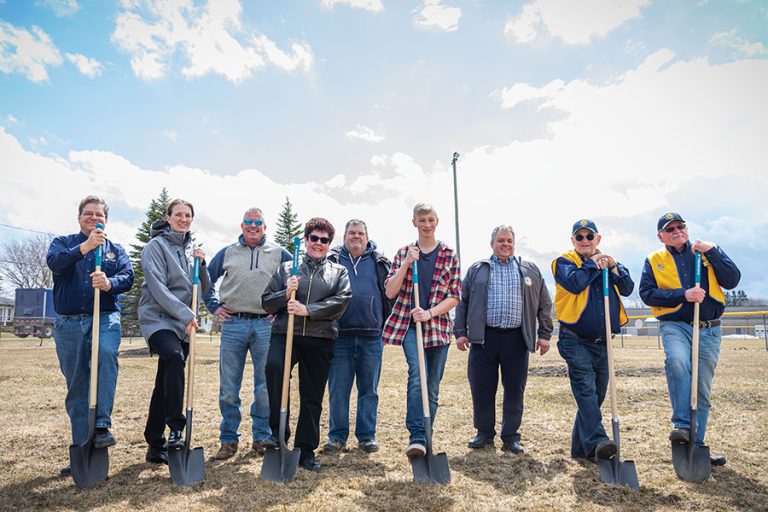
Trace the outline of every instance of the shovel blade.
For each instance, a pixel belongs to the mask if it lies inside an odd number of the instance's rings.
[[[674,468],[676,473],[679,478],[685,481],[700,482],[707,480],[711,473],[710,451],[708,446],[695,446],[691,447],[689,443],[675,443],[672,443],[672,459]]]
[[[639,490],[640,487],[635,462],[632,460],[628,460],[616,462],[612,460],[598,459],[598,468],[601,482],[609,484],[622,485],[632,488],[634,490]]]
[[[185,447],[177,450],[169,450],[168,455],[168,461],[170,474],[173,481],[176,485],[183,486],[190,486],[196,483],[203,481],[205,477],[204,451],[202,447],[195,448],[191,450]]]
[[[412,457],[410,460],[413,472],[413,481],[416,483],[431,483],[445,485],[451,482],[451,476],[446,453],[441,453],[435,454],[427,453],[427,455],[420,457]]]
[[[299,449],[290,450],[269,448],[265,453],[261,473],[261,479],[265,481],[272,481],[285,483],[289,483],[293,481],[295,477],[299,463],[300,453]]]
[[[71,445],[69,449],[70,451],[70,466],[73,479],[77,488],[86,488],[107,480],[108,476],[109,465],[108,448],[95,448],[91,439],[81,445]]]

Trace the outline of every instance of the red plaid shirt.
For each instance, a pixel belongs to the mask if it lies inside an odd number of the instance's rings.
[[[430,307],[434,307],[445,299],[450,297],[460,300],[461,289],[460,270],[458,258],[452,249],[448,248],[442,241],[438,243],[438,253],[434,269],[430,291]],[[382,334],[384,343],[392,345],[402,345],[407,331],[412,321],[411,312],[413,304],[413,269],[409,268],[395,302],[390,315],[385,323]],[[453,321],[447,313],[422,323],[424,346],[428,348],[450,344],[450,339],[453,328]],[[387,279],[391,278],[405,261],[409,245],[399,249],[394,259]]]

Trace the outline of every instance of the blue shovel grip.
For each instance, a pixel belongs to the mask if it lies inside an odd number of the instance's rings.
[[[602,270],[603,289],[603,293],[604,297],[608,297],[609,295],[609,275],[608,273],[609,271],[607,267]]]
[[[299,260],[299,256],[301,240],[299,237],[294,237],[293,242],[293,262],[292,266],[291,275],[294,276],[298,275]]]
[[[103,253],[103,245],[99,245],[96,249],[95,258],[95,266],[99,267],[102,265]],[[97,229],[104,229],[104,225],[100,223],[97,223],[96,226]]]
[[[695,256],[695,282],[697,287],[700,286],[701,280],[701,270],[702,256],[700,252],[696,251]]]
[[[419,282],[418,271],[417,263],[415,260],[412,264],[413,280],[415,286],[418,286]]]
[[[196,257],[192,259],[194,260],[193,264],[193,285],[197,285],[199,282],[200,260],[200,259]]]

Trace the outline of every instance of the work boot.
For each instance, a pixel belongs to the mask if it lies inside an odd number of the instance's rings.
[[[265,441],[258,441],[254,440],[252,444],[251,452],[256,455],[262,456],[265,452],[266,448]]]
[[[60,478],[64,478],[71,477],[71,467],[68,463],[68,465],[60,470],[59,476]]]
[[[375,439],[360,441],[358,445],[360,449],[366,453],[373,453],[379,451],[379,446]]]
[[[93,442],[93,447],[99,449],[103,448],[107,448],[113,446],[117,443],[115,438],[106,427],[95,428]]]
[[[270,437],[262,441],[261,442],[262,447],[267,448],[274,449],[278,449],[280,445],[279,444],[278,438],[275,436],[270,436]]]
[[[681,443],[688,443],[690,440],[690,429],[683,427],[677,427],[672,430],[669,436],[669,440],[672,442]]]
[[[299,461],[299,465],[304,469],[313,472],[320,472],[321,466],[317,459],[313,457],[309,457]]]
[[[220,448],[213,458],[215,460],[226,460],[234,456],[238,449],[238,443],[222,443]]]
[[[595,449],[595,459],[610,460],[617,452],[617,447],[613,440],[607,440],[606,441],[600,442]]]
[[[168,453],[166,447],[157,447],[149,446],[145,458],[146,462],[157,464],[168,464]]]
[[[339,440],[330,440],[324,444],[322,448],[322,453],[329,454],[341,452],[345,447],[345,443]]]

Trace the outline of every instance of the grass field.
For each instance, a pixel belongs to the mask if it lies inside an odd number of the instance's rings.
[[[0,338],[0,462],[0,510],[310,510],[314,512],[346,510],[402,511],[491,510],[768,510],[768,355],[762,340],[725,340],[715,380],[708,440],[713,452],[727,455],[728,465],[713,469],[711,480],[702,484],[683,483],[674,476],[668,439],[670,409],[663,370],[663,352],[656,348],[657,338],[625,337],[625,349],[616,340],[623,458],[636,460],[641,486],[640,492],[600,483],[596,465],[569,459],[570,434],[575,408],[565,373],[565,365],[554,347],[545,357],[532,356],[526,397],[526,410],[521,431],[526,453],[521,457],[501,452],[498,440],[495,449],[469,450],[465,444],[472,435],[471,400],[466,379],[466,355],[452,347],[442,385],[434,438],[436,451],[447,451],[454,481],[446,487],[413,485],[410,465],[403,453],[407,437],[404,425],[406,366],[400,349],[386,347],[380,393],[378,436],[382,451],[367,456],[352,442],[348,451],[332,456],[319,455],[323,471],[314,475],[300,469],[292,485],[265,483],[259,479],[262,458],[250,454],[250,418],[243,419],[241,451],[227,462],[206,462],[206,481],[191,488],[178,488],[170,482],[167,466],[158,467],[143,462],[146,446],[142,436],[157,360],[133,354],[144,342],[124,340],[113,422],[118,445],[110,450],[110,481],[88,490],[78,490],[70,479],[58,479],[58,470],[68,463],[69,427],[64,405],[65,386],[51,341],[8,339]],[[207,458],[218,449],[218,339],[200,336],[193,445],[204,447]],[[252,381],[247,367],[243,396],[246,412]],[[320,432],[327,434],[327,414],[324,410]]]

